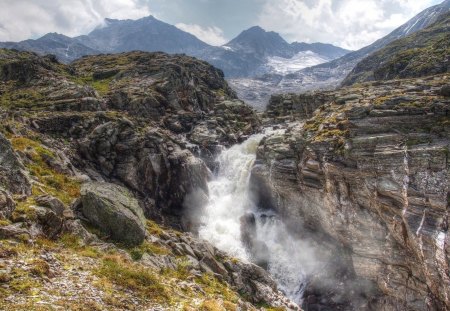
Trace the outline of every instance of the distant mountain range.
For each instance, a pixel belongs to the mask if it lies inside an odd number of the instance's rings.
[[[446,0],[441,4],[428,8],[386,36],[368,46],[353,52],[329,44],[317,43],[288,43],[278,33],[266,31],[258,26],[247,29],[225,45],[219,47],[209,45],[193,35],[150,16],[136,20],[125,20],[105,19],[105,23],[87,35],[71,38],[60,34],[50,33],[38,39],[18,42],[8,42],[0,43],[0,47],[38,52],[40,54],[54,54],[63,62],[68,63],[85,55],[122,52],[136,50],[186,54],[206,61],[223,70],[229,82],[241,98],[258,108],[263,109],[271,94],[285,92],[296,92],[321,88],[332,88],[341,84],[345,77],[356,67],[364,71],[368,64],[357,66],[362,60],[399,39],[404,38],[425,28],[436,22],[441,14],[450,11],[450,0]],[[367,70],[373,71],[373,61]],[[366,73],[352,72],[364,77]],[[345,83],[352,83],[352,78],[348,78]],[[365,80],[358,77],[355,81]]]
[[[227,77],[249,77],[265,73],[271,68],[266,66],[267,60],[271,57],[280,57],[289,59],[302,52],[310,51],[314,54],[308,54],[313,60],[327,61],[346,55],[349,51],[329,44],[315,43],[288,43],[278,34],[274,32],[268,32],[257,26],[244,31],[233,40],[221,47],[211,46],[200,40],[193,35],[161,21],[152,16],[135,20],[125,20],[105,19],[104,24],[87,35],[72,38],[59,34],[51,33],[35,40],[27,40],[19,42],[8,42],[0,43],[0,47],[37,52],[41,54],[55,54],[60,61],[67,63],[86,55],[123,52],[136,50],[147,51],[161,51],[169,53],[181,53],[196,57],[206,61],[223,70]],[[313,61],[314,65],[318,61]]]

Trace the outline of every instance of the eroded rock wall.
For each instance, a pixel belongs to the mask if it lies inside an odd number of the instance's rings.
[[[449,98],[440,95],[442,88],[450,82],[446,75],[422,80],[410,80],[392,81],[381,84],[367,84],[357,88],[335,91],[333,100],[318,108],[310,120],[297,119],[286,126],[286,132],[266,138],[259,147],[258,158],[252,173],[257,198],[266,203],[266,207],[276,209],[295,230],[324,233],[351,253],[347,264],[358,277],[371,281],[374,289],[367,298],[375,310],[447,310],[450,306],[449,249],[448,239],[449,155]],[[348,308],[359,309],[350,303]]]

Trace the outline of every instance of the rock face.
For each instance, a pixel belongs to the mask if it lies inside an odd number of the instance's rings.
[[[15,207],[15,203],[11,196],[11,194],[7,191],[1,188],[0,189],[0,218],[6,219],[10,217]]]
[[[449,255],[448,231],[449,161],[449,99],[440,95],[442,87],[450,83],[447,75],[422,80],[405,80],[365,85],[321,94],[331,98],[326,104],[318,108],[310,119],[302,119],[302,114],[295,114],[298,109],[286,110],[286,104],[269,112],[287,116],[295,121],[285,125],[285,133],[269,136],[260,145],[252,177],[259,200],[265,203],[265,207],[274,209],[298,230],[310,231],[313,239],[323,233],[332,239],[341,250],[349,254],[345,267],[357,277],[372,282],[365,294],[366,304],[359,305],[350,297],[346,310],[444,310],[450,307],[449,293],[450,281],[448,273]],[[337,282],[351,282],[342,278]],[[304,97],[305,102],[309,102],[307,93]]]
[[[17,194],[27,194],[27,195],[31,193],[31,186],[29,181],[25,173],[24,167],[16,155],[13,150],[10,142],[0,133],[0,185],[5,188],[6,191]]]
[[[289,121],[297,119],[309,119],[317,108],[328,102],[333,98],[331,94],[329,95],[325,92],[313,92],[299,95],[295,94],[280,94],[271,96],[269,103],[265,111],[264,115],[268,118],[270,123],[281,123],[284,121]]]
[[[204,162],[196,158],[187,150],[183,150],[181,146],[171,140],[170,136],[159,130],[149,128],[143,133],[139,133],[138,128],[128,121],[124,121],[104,123],[95,128],[87,137],[80,141],[80,148],[82,159],[87,159],[92,165],[84,167],[92,172],[97,168],[101,175],[111,179],[118,179],[131,189],[152,199],[146,201],[147,214],[166,213],[180,215],[184,196],[190,191],[197,188],[207,192],[206,184],[209,172]]]
[[[296,304],[285,297],[277,288],[276,284],[267,271],[253,263],[241,262],[228,256],[207,242],[196,238],[191,233],[175,234],[171,232],[164,231],[158,236],[152,236],[153,241],[172,247],[176,256],[186,256],[189,262],[188,266],[194,273],[212,273],[233,286],[239,293],[248,297],[252,303],[259,304],[268,304],[288,310],[301,310]],[[166,255],[166,260],[159,258],[149,256],[142,259],[145,263],[161,269],[167,268],[173,265],[174,260]]]
[[[447,44],[450,40],[450,13],[445,13],[439,17],[437,21],[428,27],[418,32],[404,38],[395,41],[361,61],[356,66],[343,82],[342,85],[351,85],[360,82],[398,79],[399,78],[407,78],[418,77],[449,72],[449,55],[450,49]]]
[[[144,224],[145,220],[142,209],[139,206],[138,202],[127,189],[114,184],[104,183],[85,183],[81,190],[81,211],[84,217],[93,225],[98,228],[113,240],[124,243],[128,245],[139,245],[144,241],[145,235],[145,228]]]

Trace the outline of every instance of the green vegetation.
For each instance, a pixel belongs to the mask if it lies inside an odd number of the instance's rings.
[[[129,253],[133,260],[140,260],[143,256],[146,253],[151,254],[162,255],[166,255],[170,253],[168,249],[147,241],[144,241],[141,245],[128,250]]]
[[[328,116],[324,116],[321,112],[319,114],[308,120],[304,126],[305,130],[311,133],[313,141],[319,142],[337,138],[342,139],[348,137],[349,133],[348,127],[349,123],[347,119],[342,120],[338,120],[335,113]]]
[[[168,302],[170,298],[166,289],[159,279],[157,275],[154,271],[138,266],[136,266],[128,262],[117,256],[104,257],[102,267],[95,272],[98,276],[106,278],[115,284],[119,285],[127,289],[132,290],[143,297],[150,298],[162,302]]]
[[[103,79],[94,79],[91,74],[88,76],[74,76],[70,77],[72,81],[78,84],[83,85],[88,85],[90,86],[98,92],[100,96],[103,96],[107,94],[110,90],[110,84],[113,80],[113,78],[111,77]]]
[[[12,137],[11,141],[13,148],[17,151],[25,152],[30,159],[30,163],[26,163],[26,166],[32,176],[38,180],[40,184],[33,187],[33,195],[50,194],[56,197],[66,204],[70,204],[75,198],[79,197],[80,193],[80,183],[68,176],[57,171],[53,168],[51,168],[49,164],[55,156],[51,150],[45,147],[37,141],[26,137]],[[31,202],[32,198],[28,198],[25,208],[34,202]]]
[[[216,300],[211,299],[209,300],[205,300],[200,306],[199,310],[202,311],[223,311],[224,309],[220,303]]]
[[[0,91],[0,107],[9,108],[16,108],[14,109],[26,108],[30,109],[30,108],[42,106],[46,104],[44,96],[34,88],[30,87],[24,87],[16,86],[13,81],[9,81],[5,86],[6,90],[2,93]]]
[[[146,225],[147,232],[152,235],[160,236],[162,234],[163,230],[157,223],[151,220],[147,220]]]
[[[217,296],[221,296],[226,300],[235,303],[239,300],[239,296],[234,292],[225,284],[220,281],[214,276],[208,273],[203,273],[201,277],[196,278],[196,283],[201,285],[204,291],[209,295],[213,297]]]

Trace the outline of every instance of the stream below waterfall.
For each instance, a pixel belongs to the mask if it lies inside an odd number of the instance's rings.
[[[307,247],[304,242],[295,238],[289,234],[281,220],[273,212],[260,210],[252,201],[249,186],[251,172],[256,156],[256,150],[262,138],[271,132],[263,134],[255,134],[242,143],[234,146],[221,152],[217,159],[219,166],[218,172],[213,180],[209,182],[209,201],[201,216],[201,225],[199,229],[200,237],[210,242],[219,249],[242,260],[255,262],[254,254],[248,250],[242,240],[241,224],[243,216],[251,214],[255,222],[256,239],[264,244],[264,259],[266,268],[278,284],[280,290],[284,292],[286,296],[298,303],[302,302],[306,278],[303,264],[310,260],[308,253],[304,251]]]

